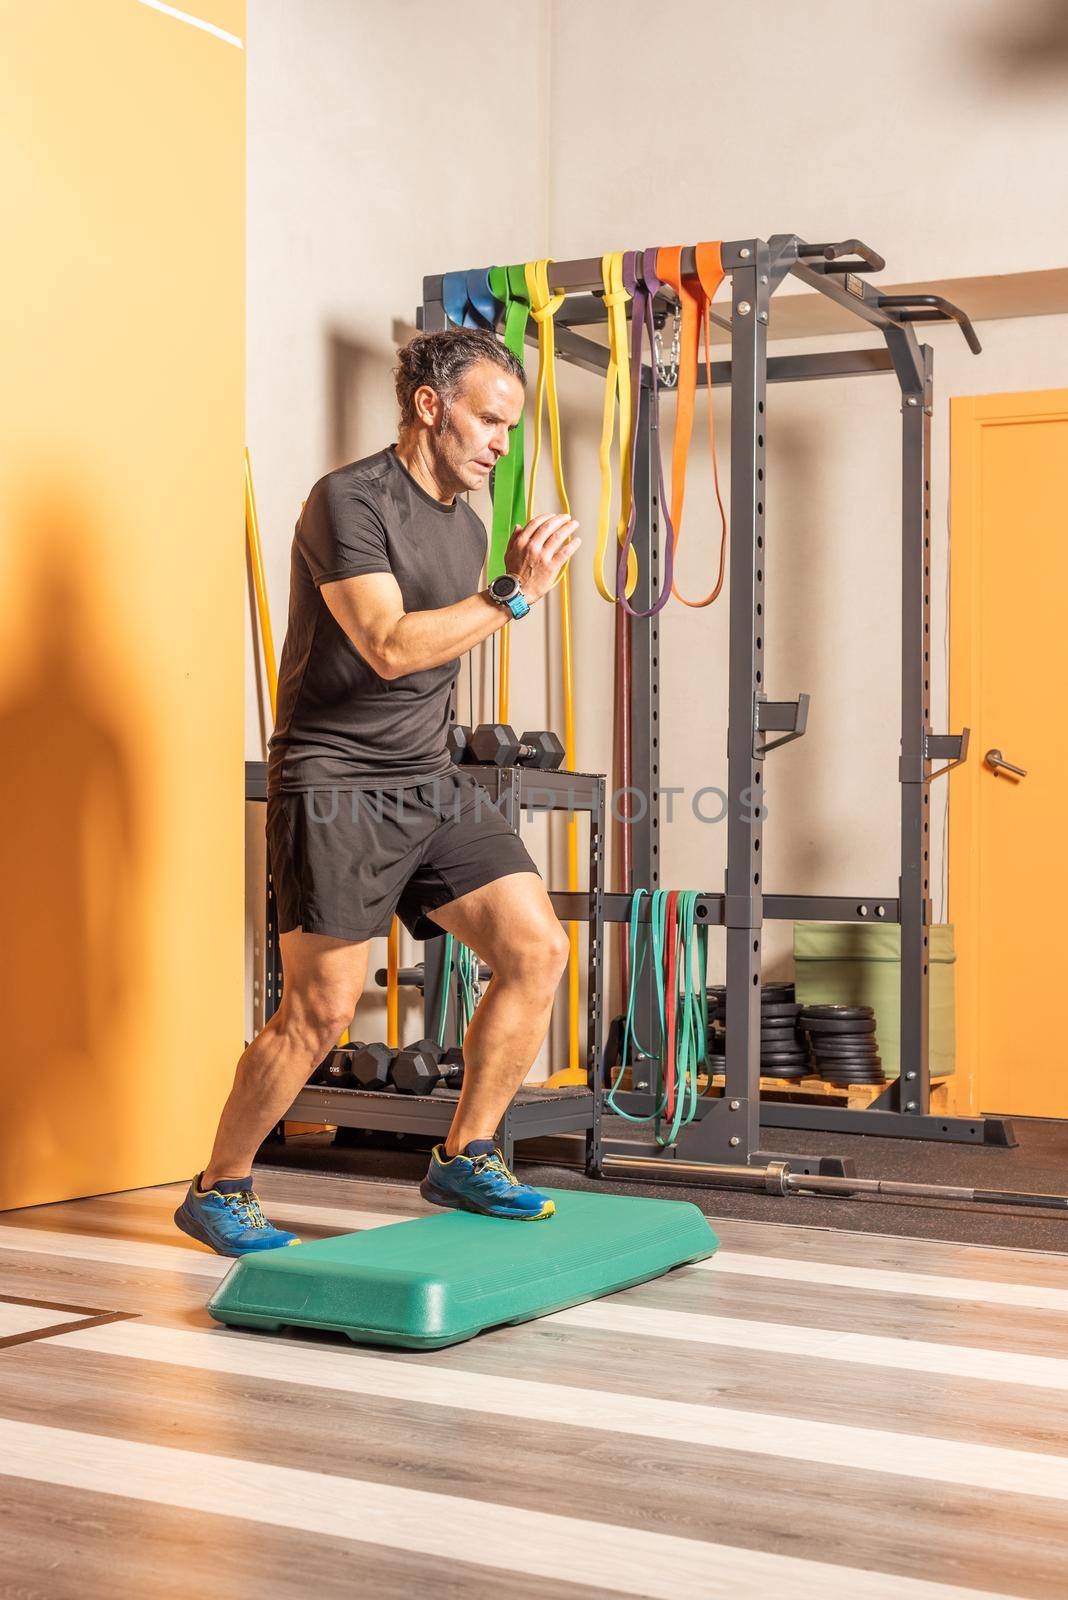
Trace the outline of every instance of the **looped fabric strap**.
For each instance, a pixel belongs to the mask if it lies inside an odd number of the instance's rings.
[[[555,362],[554,315],[564,301],[564,295],[551,293],[548,280],[549,258],[527,263],[524,270],[531,314],[538,325],[539,361],[534,414],[534,440],[528,488],[527,521],[534,515],[534,501],[541,444],[541,414],[546,397],[554,475],[561,508],[569,518],[571,513],[563,472]],[[560,586],[563,679],[565,767],[575,770],[574,672],[569,562],[564,562],[552,587]],[[578,923],[573,921],[568,924],[570,956],[569,967],[569,1080],[580,1075],[578,1040],[579,989],[579,958]],[[578,848],[577,815],[571,814],[567,826],[568,891],[578,891]]]
[[[445,273],[443,280],[442,300],[447,317],[456,326],[494,331],[504,308],[501,299],[491,291],[489,269],[481,268],[463,272]]]
[[[662,284],[656,270],[657,250],[647,249],[641,252],[626,252],[623,257],[622,276],[624,286],[632,298],[632,339],[630,385],[632,412],[630,432],[630,487],[635,477],[644,334],[648,331],[651,353],[655,334],[653,302]],[[624,588],[624,570],[629,575],[638,509],[631,494],[627,525],[617,568],[616,592],[619,602],[631,616],[646,617],[658,614],[671,596],[674,565],[673,523],[668,507],[660,448],[658,367],[654,358],[650,365],[651,384],[649,397],[656,464],[660,512],[666,526],[664,569],[661,588],[648,610],[635,609],[628,601],[633,585]]]
[[[657,1143],[663,1147],[674,1145],[682,1128],[695,1120],[699,1098],[697,1082],[699,1068],[707,1063],[708,1008],[707,987],[708,928],[696,922],[697,891],[634,890],[631,898],[628,945],[630,976],[619,1068],[605,1099],[610,1111],[628,1121],[653,1123]],[[637,1039],[633,1025],[641,975],[647,956],[651,956],[661,1040],[653,1110],[644,1116],[630,1113],[617,1103],[616,1095],[631,1055],[631,1039],[640,1055],[652,1053]],[[641,940],[640,904],[649,895],[648,934]],[[704,1093],[712,1087],[709,1074]],[[661,1126],[666,1117],[671,1126]]]
[[[543,405],[547,402],[550,442],[555,480],[562,510],[570,517],[571,510],[563,475],[559,413],[556,382],[554,315],[564,301],[564,294],[551,294],[548,281],[549,257],[538,261],[527,263],[524,269],[531,315],[538,325],[539,343],[539,366],[536,388],[534,418],[534,441],[528,485],[526,521],[533,516],[537,473],[541,450],[541,421]],[[559,583],[566,565],[554,582]]]
[[[493,503],[492,526],[487,569],[487,583],[505,573],[504,554],[514,529],[525,524],[526,494],[524,480],[524,453],[523,422],[522,418],[510,437],[509,449],[497,462],[493,475]],[[524,365],[525,337],[530,308],[524,265],[492,267],[488,275],[488,291],[503,304],[505,346]]]
[[[604,304],[608,313],[609,361],[606,373],[600,455],[601,481],[597,537],[593,568],[595,585],[602,598],[614,605],[617,595],[609,588],[604,575],[604,563],[607,544],[612,492],[611,449],[618,401],[620,438],[621,502],[617,534],[620,545],[624,543],[631,518],[632,454],[630,440],[632,427],[631,378],[628,362],[626,305],[631,296],[623,283],[623,252],[604,254],[601,264]],[[637,581],[637,559],[631,547],[624,559],[626,570],[626,594],[632,593]]]
[[[682,247],[659,248],[655,267],[659,276],[679,297],[682,313],[676,420],[672,456],[671,514],[674,532],[673,539],[676,552],[681,535],[688,454],[693,425],[700,338],[704,333],[706,375],[709,392],[709,425],[716,496],[722,525],[719,575],[714,589],[701,600],[687,600],[672,582],[672,591],[686,606],[703,607],[713,602],[723,585],[726,540],[726,519],[719,488],[711,400],[710,302],[724,276],[719,241],[695,245],[695,274],[683,276],[681,267]]]

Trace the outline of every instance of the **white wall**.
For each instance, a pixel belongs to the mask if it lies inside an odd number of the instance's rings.
[[[551,0],[550,227],[553,253],[562,258],[651,243],[796,232],[812,240],[860,236],[877,246],[888,261],[888,282],[1038,269],[1064,264],[1068,179],[1064,99],[1068,76],[1068,21],[1062,0],[831,0],[661,1],[654,14],[639,0]]]
[[[744,8],[668,0],[654,18],[633,0],[466,8],[462,42],[453,17],[420,0],[381,12],[351,0],[316,0],[297,11],[282,0],[257,0],[250,21],[250,435],[280,647],[293,519],[309,484],[323,471],[394,437],[389,361],[427,273],[548,253],[563,259],[651,242],[796,231],[812,239],[859,235],[888,257],[887,281],[1044,269],[1062,264],[1068,179],[1063,101],[1068,55],[1056,43],[1057,6],[984,0],[907,1],[890,10],[854,0],[816,0],[802,8],[756,0]],[[767,685],[773,697],[812,693],[808,735],[768,759],[767,889],[896,894],[898,823],[900,413],[895,380],[887,376],[776,388],[769,402]],[[726,596],[702,612],[672,602],[663,616],[663,782],[685,786],[674,826],[661,825],[664,887],[721,888],[724,830],[696,822],[688,805],[693,789],[725,781]],[[954,328],[923,330],[935,351],[933,602],[933,722],[945,731],[944,597],[949,395],[1063,385],[1068,317],[981,323],[984,356],[972,358]],[[600,394],[592,376],[561,372],[568,484],[586,541],[575,571],[579,766],[609,771],[613,616],[589,581],[597,503]],[[513,634],[513,722],[562,728],[558,606],[554,598]],[[689,597],[710,588],[719,540],[700,410],[689,478],[679,584]],[[555,887],[564,883],[563,833],[542,824],[530,835],[540,864]],[[788,971],[792,929],[767,925],[766,974]],[[727,491],[729,421],[717,396],[721,482]],[[875,342],[860,338],[775,345],[778,351]],[[632,137],[636,104],[656,131],[639,144]],[[554,1066],[563,1063],[562,1006],[552,1036]],[[931,883],[941,912],[939,836]],[[553,505],[547,464],[538,504]],[[475,687],[488,685],[488,665],[476,664]],[[261,752],[250,710],[249,755]],[[711,936],[717,977],[722,935]]]
[[[249,139],[248,429],[277,652],[281,650],[288,599],[290,547],[295,519],[312,483],[328,469],[380,449],[396,437],[391,369],[397,344],[409,336],[424,274],[545,249],[547,195],[544,118],[547,105],[547,38],[540,35],[542,10],[474,0],[460,13],[427,0],[399,0],[386,8],[361,0],[253,0],[248,25]],[[249,808],[250,966],[262,871],[263,806]],[[246,754],[263,759],[265,728],[250,644]],[[360,1012],[369,1037],[384,1037],[385,1014],[371,990]],[[401,1028],[418,1025],[415,998]],[[385,961],[385,940],[371,965]],[[256,1021],[250,992],[247,1025]]]

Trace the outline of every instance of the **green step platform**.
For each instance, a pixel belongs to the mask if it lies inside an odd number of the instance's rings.
[[[558,1210],[550,1220],[519,1222],[452,1211],[246,1256],[236,1262],[208,1305],[209,1314],[224,1324],[266,1330],[308,1327],[341,1331],[354,1341],[417,1350],[434,1349],[464,1341],[491,1327],[522,1322],[658,1277],[673,1267],[712,1256],[720,1243],[700,1210],[690,1203],[547,1189]]]

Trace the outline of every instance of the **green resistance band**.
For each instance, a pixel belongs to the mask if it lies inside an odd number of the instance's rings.
[[[522,418],[512,434],[508,452],[499,459],[494,471],[492,528],[486,578],[491,581],[505,572],[504,554],[514,529],[526,525],[526,496],[524,463],[523,422]],[[505,307],[503,326],[505,346],[525,365],[525,335],[530,312],[529,295],[526,286],[524,265],[493,267],[488,274],[490,291]]]
[[[475,953],[448,933],[446,937],[443,963],[442,998],[437,1030],[437,1044],[444,1046],[448,1004],[453,970],[455,965],[458,988],[458,1030],[459,1040],[462,1045],[476,1005],[476,987],[478,979],[479,963]]]
[[[620,1065],[605,1101],[614,1113],[633,1123],[654,1123],[656,1140],[662,1147],[674,1143],[680,1130],[695,1118],[698,1098],[697,1079],[699,1067],[706,1062],[708,1018],[706,977],[707,973],[708,925],[695,925],[696,891],[680,891],[676,907],[677,930],[675,968],[670,980],[676,1001],[675,1059],[676,1103],[668,1135],[663,1137],[661,1126],[667,1107],[663,1052],[667,1034],[664,971],[667,891],[652,891],[647,935],[638,919],[642,897],[650,892],[641,888],[633,893],[629,921],[629,957],[630,979]],[[661,1037],[655,1109],[644,1117],[623,1111],[615,1098],[627,1062],[629,1040],[633,1038],[640,1053],[652,1055],[638,1040],[634,1028],[634,1014],[640,977],[651,944]]]

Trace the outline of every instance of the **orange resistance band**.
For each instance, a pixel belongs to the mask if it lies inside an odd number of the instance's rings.
[[[702,330],[704,335],[706,374],[709,396],[709,430],[716,498],[721,520],[720,570],[714,589],[701,600],[687,600],[673,581],[672,592],[682,603],[694,607],[705,607],[716,599],[723,585],[726,548],[726,518],[719,487],[711,396],[710,303],[724,276],[719,240],[695,245],[695,274],[683,276],[681,267],[682,247],[664,247],[657,250],[656,273],[677,294],[682,311],[676,418],[672,457],[671,510],[673,529],[673,553],[677,551],[681,535],[688,455],[693,426],[699,352]]]

